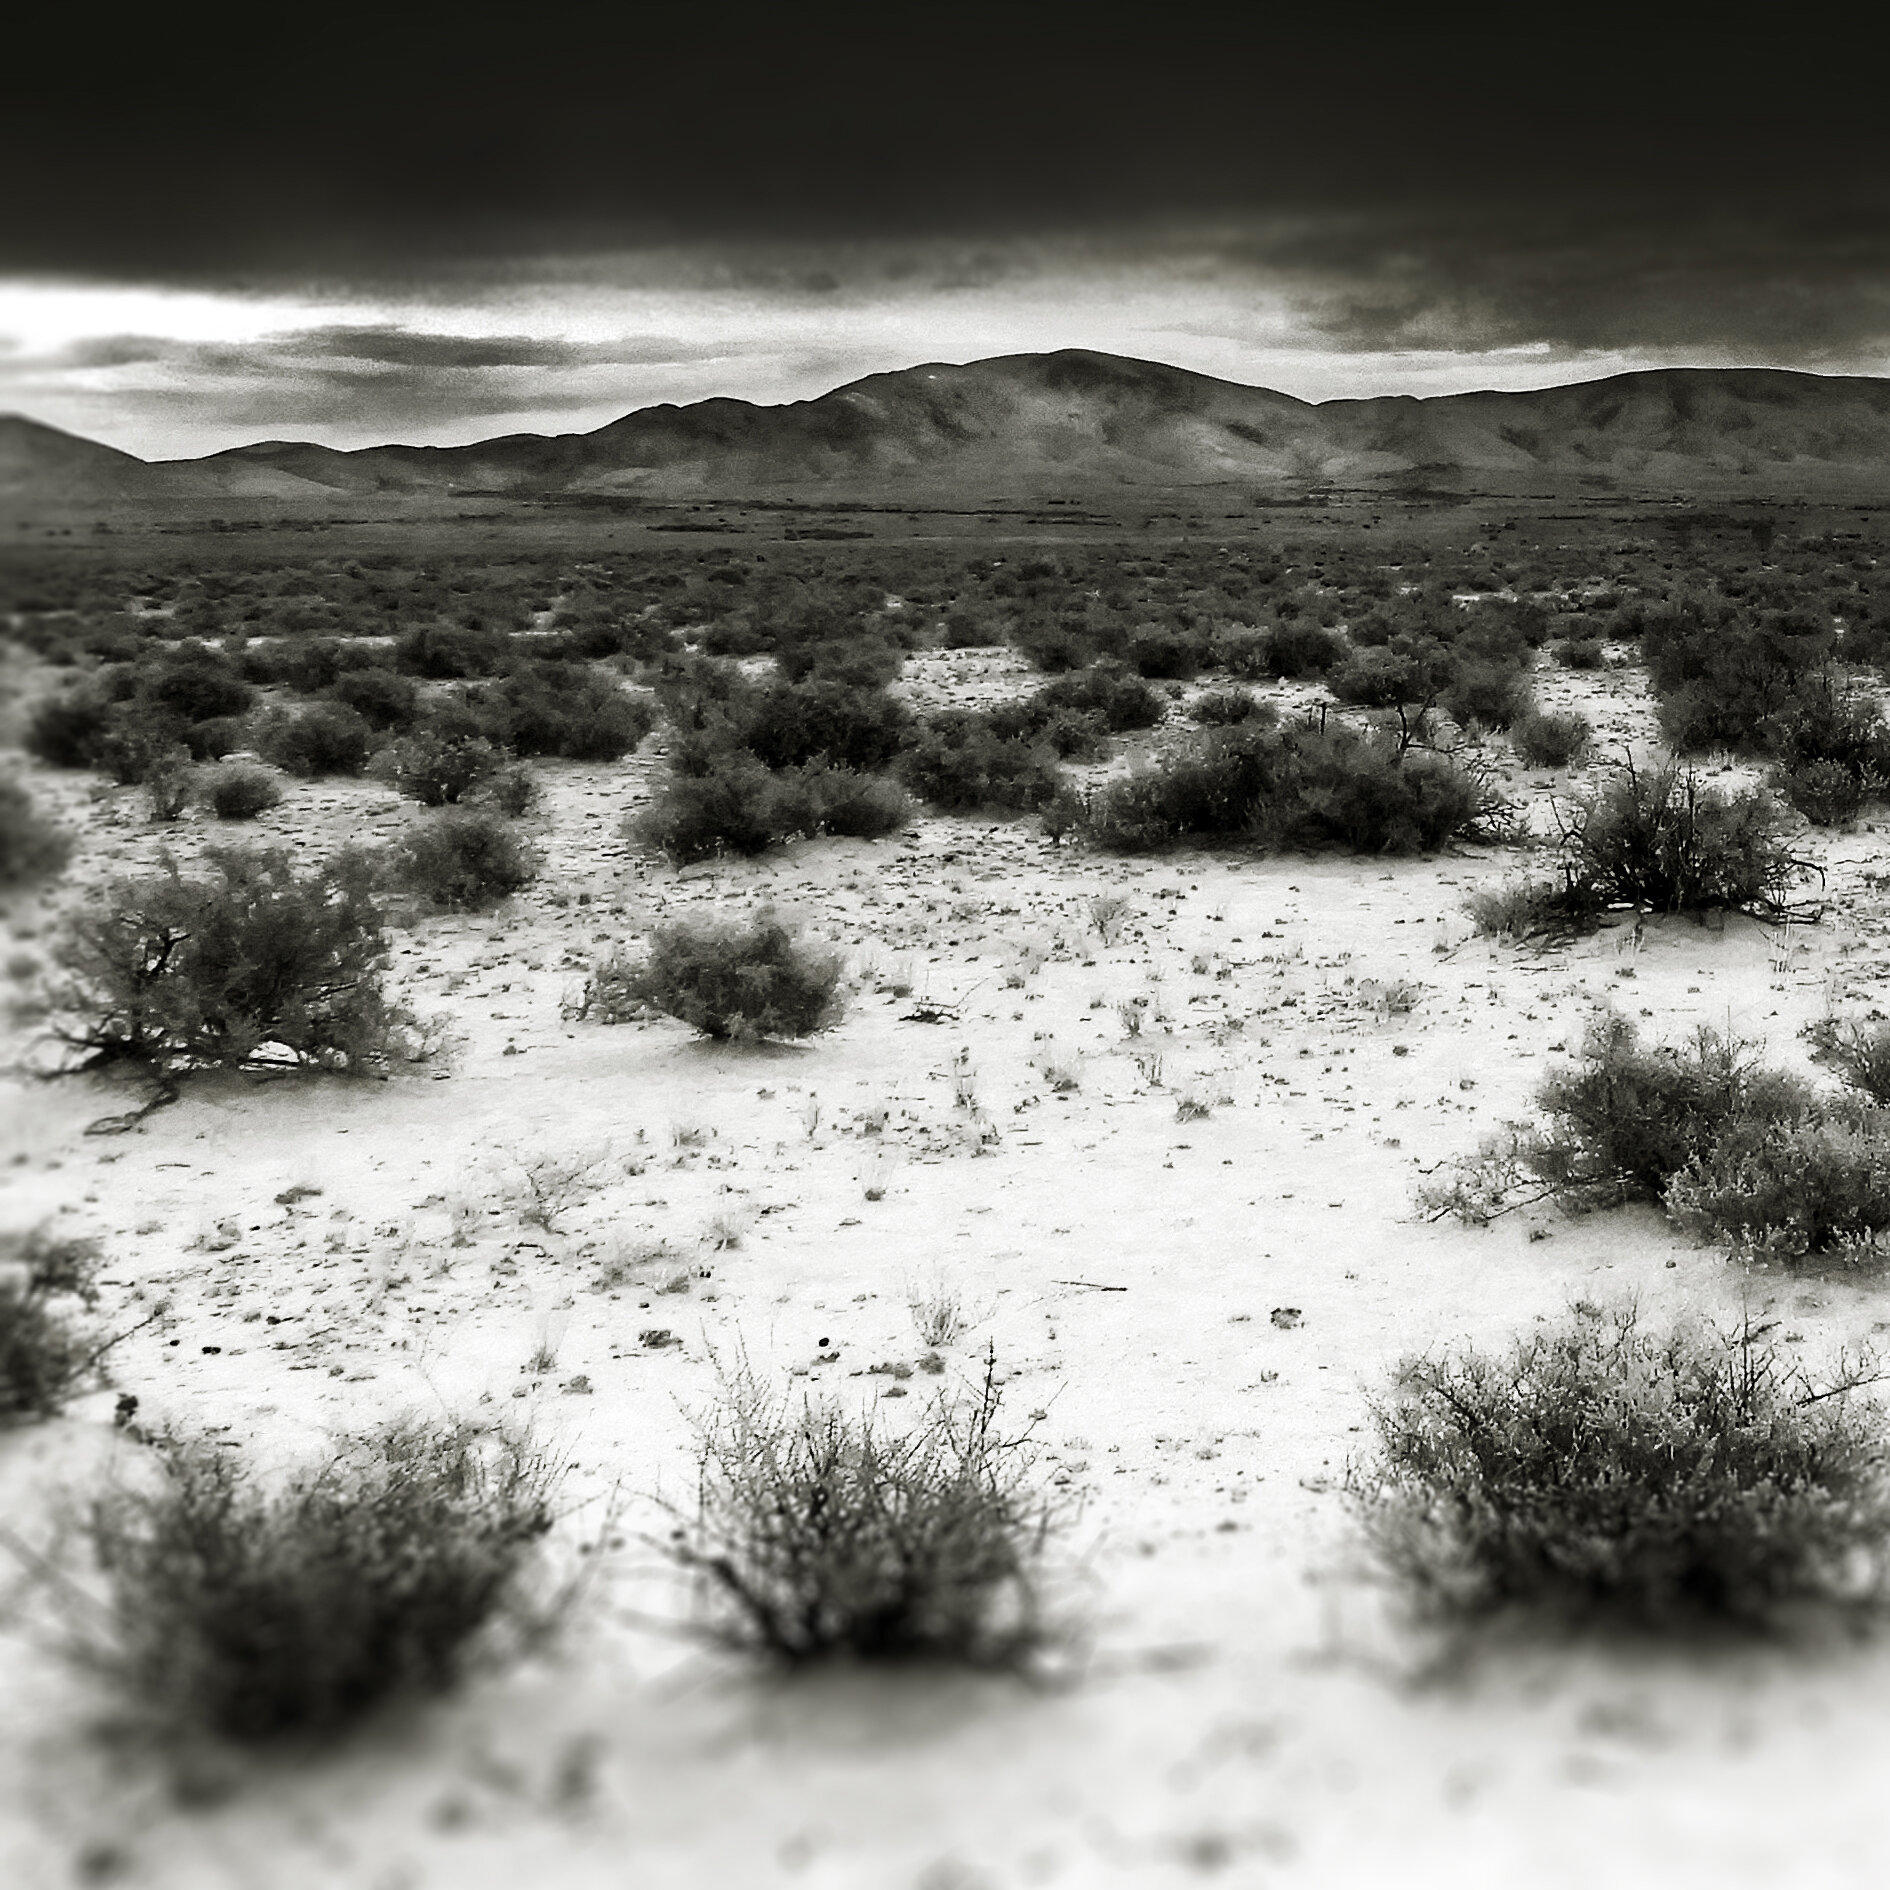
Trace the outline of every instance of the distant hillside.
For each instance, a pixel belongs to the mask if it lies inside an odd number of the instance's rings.
[[[14,415],[0,415],[0,499],[32,498],[63,501],[111,500],[136,496],[156,489],[152,467],[135,457]]]
[[[175,502],[216,498],[325,499],[333,496],[333,487],[294,476],[264,460],[253,466],[243,464],[239,455],[220,455],[201,460],[152,463],[16,415],[0,414],[0,499],[10,510],[31,502],[108,508],[120,505],[159,507]]]
[[[197,460],[150,465],[23,420],[0,421],[0,493],[102,503],[247,496],[292,500],[383,495],[646,494],[654,498],[881,496],[985,498],[1138,487],[1450,484],[1470,490],[1585,484],[1668,490],[1735,485],[1766,493],[1851,488],[1881,496],[1890,470],[1890,382],[1770,370],[1664,369],[1534,392],[1310,402],[1157,364],[1076,350],[919,367],[868,377],[811,400],[766,407],[727,398],[641,409],[586,435],[511,435],[460,448],[387,446],[344,452],[303,443],[261,443]]]

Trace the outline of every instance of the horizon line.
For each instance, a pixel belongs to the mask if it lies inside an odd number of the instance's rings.
[[[0,421],[14,420],[119,455],[148,467],[193,465],[264,446],[303,446],[344,458],[385,450],[432,453],[464,452],[508,440],[586,439],[637,415],[662,411],[684,412],[720,401],[764,412],[813,405],[869,382],[921,372],[928,368],[970,368],[1004,362],[1076,356],[1154,368],[1218,385],[1271,394],[1313,410],[1339,405],[1402,401],[1425,405],[1487,396],[1517,400],[1570,388],[1678,374],[1762,374],[1826,380],[1890,383],[1890,376],[1761,363],[1674,364],[1615,370],[1526,388],[1478,387],[1435,393],[1339,394],[1313,400],[1258,382],[1239,381],[1153,357],[1118,354],[1104,349],[1073,347],[976,356],[964,361],[933,358],[857,376],[806,397],[767,402],[738,395],[711,394],[690,402],[658,401],[631,407],[594,427],[555,433],[524,431],[496,432],[455,446],[387,439],[356,447],[333,447],[316,440],[273,434],[195,455],[151,459],[17,409],[0,409]]]

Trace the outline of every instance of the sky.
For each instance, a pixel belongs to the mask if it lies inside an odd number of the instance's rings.
[[[151,458],[192,455],[264,438],[457,443],[512,431],[581,431],[656,401],[805,399],[859,376],[930,361],[1076,346],[1141,356],[1313,398],[1537,386],[1662,365],[1758,365],[1890,375],[1890,159],[1866,50],[1803,31],[1784,44],[1589,8],[1562,38],[1462,12],[1393,27],[1362,7],[1317,26],[1302,9],[720,8],[691,25],[630,3],[601,37],[591,15],[544,8],[429,34],[373,15],[200,15],[101,34],[84,61],[48,54],[1,121],[0,406]]]

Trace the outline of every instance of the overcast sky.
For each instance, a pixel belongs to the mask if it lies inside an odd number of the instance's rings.
[[[344,445],[585,429],[657,400],[803,398],[866,373],[928,361],[1078,345],[1143,356],[1313,397],[1540,385],[1657,364],[1753,364],[1890,374],[1890,175],[1869,57],[1810,33],[1786,49],[1588,11],[1566,44],[1471,27],[1321,32],[1276,9],[1252,8],[1234,29],[1182,6],[1134,16],[1013,6],[804,11],[723,9],[691,31],[630,6],[609,38],[552,8],[432,41],[324,12],[267,46],[163,25],[47,65],[0,124],[0,165],[15,184],[0,207],[0,405],[153,458],[284,436]]]

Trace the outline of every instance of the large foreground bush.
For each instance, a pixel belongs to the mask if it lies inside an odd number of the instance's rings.
[[[549,1624],[525,1586],[535,1546],[549,1529],[557,1470],[516,1439],[486,1439],[468,1426],[408,1422],[341,1444],[327,1460],[295,1475],[279,1493],[261,1489],[239,1456],[211,1441],[166,1441],[159,1450],[155,1485],[116,1493],[94,1506],[89,1534],[109,1586],[108,1627],[91,1640],[92,1657],[133,1702],[158,1719],[236,1739],[336,1735],[393,1697],[443,1693],[459,1680],[474,1657]]]
[[[747,922],[711,916],[678,920],[655,928],[645,959],[627,974],[622,1001],[643,1003],[718,1039],[804,1038],[830,1028],[840,1016],[838,989],[843,966],[839,955],[810,949],[773,915],[763,912]]]
[[[69,918],[54,951],[63,976],[54,993],[53,1030],[87,1065],[126,1061],[166,1076],[198,1067],[281,1066],[359,1072],[382,1064],[404,1016],[385,998],[380,980],[388,949],[366,856],[347,852],[303,873],[284,850],[205,849],[202,873],[188,875],[170,859],[157,877],[119,881]]]
[[[1350,1478],[1356,1508],[1375,1554],[1427,1610],[1452,1618],[1520,1608],[1664,1627],[1698,1620],[1761,1627],[1802,1606],[1880,1601],[1890,1529],[1890,1468],[1877,1413],[1851,1396],[1863,1373],[1817,1384],[1749,1324],[1730,1335],[1694,1325],[1650,1332],[1632,1310],[1606,1313],[1580,1306],[1570,1318],[1526,1336],[1499,1358],[1471,1349],[1404,1362],[1392,1397],[1376,1409],[1377,1455]]]
[[[990,1365],[974,1395],[941,1395],[906,1428],[895,1428],[877,1413],[853,1418],[834,1402],[804,1401],[797,1409],[743,1373],[725,1385],[724,1405],[703,1427],[698,1502],[670,1543],[672,1556],[697,1579],[706,1632],[726,1645],[796,1667],[822,1662],[947,1662],[986,1668],[1025,1666],[1048,1638],[1036,1577],[1053,1518],[1048,1504],[1031,1490],[1025,1442],[999,1430],[1001,1394]]]

